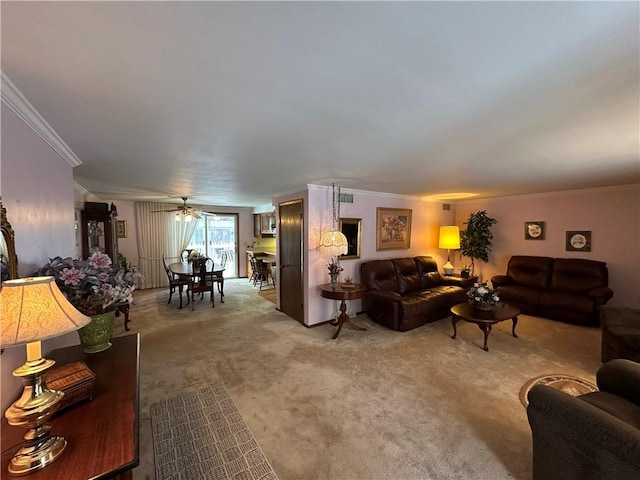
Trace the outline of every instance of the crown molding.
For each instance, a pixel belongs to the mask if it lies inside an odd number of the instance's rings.
[[[1,101],[10,109],[64,160],[73,167],[83,164],[80,160],[62,139],[58,135],[3,72],[1,72],[1,78],[2,82],[1,91]]]

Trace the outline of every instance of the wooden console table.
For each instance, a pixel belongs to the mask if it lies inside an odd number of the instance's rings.
[[[336,285],[330,284],[325,284],[320,286],[321,296],[325,298],[341,301],[340,308],[340,314],[337,320],[330,322],[333,325],[337,325],[338,327],[331,339],[336,339],[338,336],[342,328],[344,323],[348,324],[352,329],[356,330],[365,331],[366,328],[355,325],[346,313],[346,300],[350,300],[362,298],[364,296],[365,290],[362,285],[353,283],[346,285],[342,283]]]
[[[139,333],[112,338],[112,347],[105,351],[94,354],[84,354],[80,345],[58,349],[49,353],[46,357],[55,360],[57,366],[82,360],[96,375],[96,379],[93,399],[80,402],[54,415],[50,423],[52,435],[64,436],[68,443],[66,449],[59,458],[43,469],[22,477],[10,477],[7,470],[10,459],[22,442],[26,429],[8,425],[4,414],[1,423],[1,444],[2,452],[0,478],[24,478],[28,480],[75,480],[132,479],[131,470],[139,464],[139,445],[138,441],[139,425]]]

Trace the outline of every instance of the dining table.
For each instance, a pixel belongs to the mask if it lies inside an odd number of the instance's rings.
[[[178,276],[183,279],[189,279],[193,274],[192,266],[191,262],[186,261],[182,261],[169,264],[169,269],[171,273]],[[221,296],[221,300],[224,304],[223,296],[224,298],[224,279],[223,274],[225,267],[220,264],[213,263],[212,270],[207,272],[221,279],[219,285],[220,289],[219,290]]]

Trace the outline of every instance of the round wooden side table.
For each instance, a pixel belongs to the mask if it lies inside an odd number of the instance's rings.
[[[334,285],[330,284],[325,284],[320,286],[321,296],[328,299],[337,300],[341,300],[339,319],[329,322],[333,325],[339,326],[331,339],[336,339],[345,323],[352,329],[363,331],[367,329],[354,324],[346,313],[346,300],[352,300],[364,297],[365,290],[362,285],[354,283],[349,284],[339,283]]]

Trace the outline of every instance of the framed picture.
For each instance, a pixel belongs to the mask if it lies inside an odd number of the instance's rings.
[[[340,256],[339,260],[356,259],[360,258],[361,232],[361,226],[362,220],[359,218],[339,218],[339,229],[345,236],[347,238],[348,250],[346,254]]]
[[[578,251],[591,252],[591,231],[566,231],[566,251]]]
[[[376,250],[410,249],[411,227],[411,221],[412,209],[398,209],[382,208],[378,207],[376,221]]]
[[[524,236],[525,240],[544,240],[545,236],[545,222],[541,221],[531,221],[529,222],[525,222],[524,227]]]
[[[117,238],[127,238],[127,225],[126,220],[118,220],[116,224],[116,234]]]

